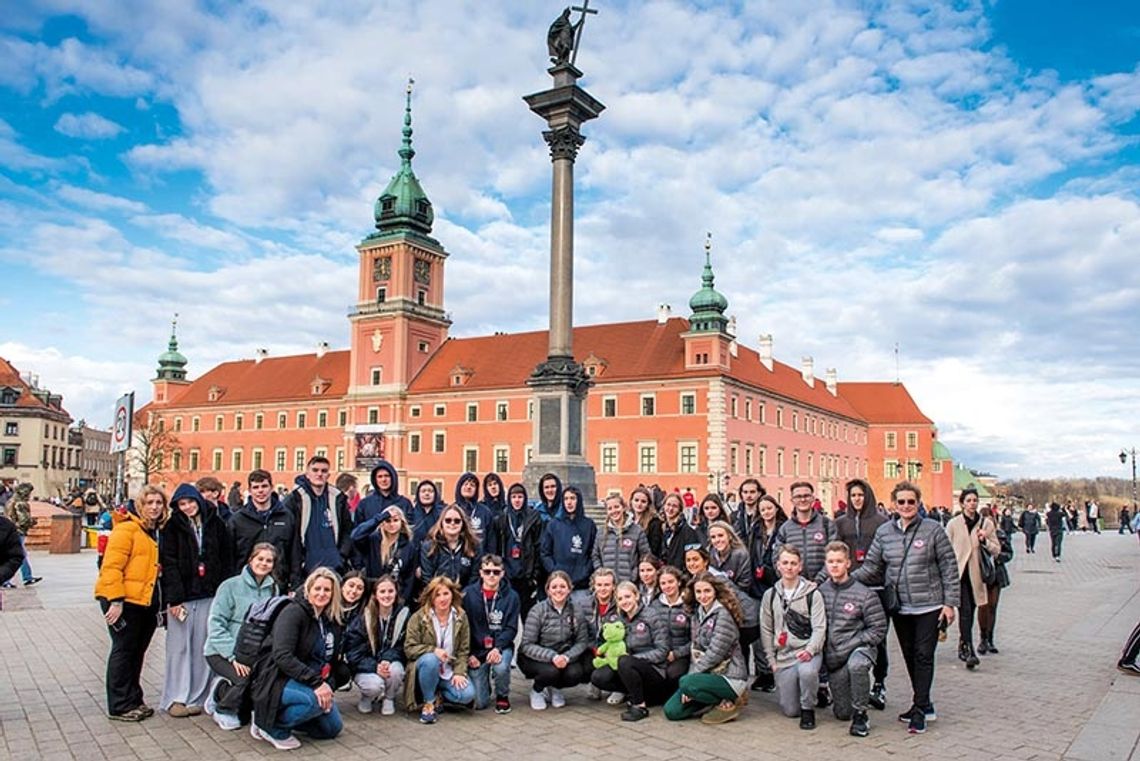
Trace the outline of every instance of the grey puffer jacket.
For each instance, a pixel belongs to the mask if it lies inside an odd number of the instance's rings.
[[[521,652],[532,659],[542,662],[551,662],[556,655],[563,655],[573,662],[590,648],[589,630],[585,620],[568,600],[559,611],[548,598],[540,602],[531,609],[525,621],[521,643]]]
[[[730,612],[715,600],[707,612],[699,606],[693,615],[691,629],[692,648],[695,655],[690,665],[689,673],[711,673],[727,660],[729,666],[721,675],[730,680],[747,680],[749,676],[749,669],[739,642],[739,629]]]
[[[641,605],[631,618],[620,612],[618,619],[625,627],[625,642],[628,654],[633,657],[644,660],[657,667],[658,671],[663,675],[669,647],[669,638],[665,622],[650,608]]]
[[[851,574],[856,580],[868,586],[888,585],[896,587],[901,605],[900,612],[905,614],[937,606],[957,607],[960,602],[959,576],[956,555],[944,528],[938,521],[916,517],[904,531],[898,518],[879,526],[863,564]],[[906,553],[906,565],[901,566]]]
[[[689,657],[690,649],[690,632],[692,615],[680,598],[675,604],[670,604],[662,592],[652,603],[649,607],[665,624],[668,634],[669,648],[677,659]]]
[[[829,579],[819,587],[827,612],[827,636],[824,654],[825,663],[830,670],[834,671],[842,667],[857,648],[869,648],[868,656],[874,661],[877,646],[887,635],[888,623],[877,593],[851,578],[840,585]]]
[[[752,565],[748,550],[743,548],[731,549],[726,558],[720,558],[716,550],[709,547],[711,569],[722,574],[730,582],[742,611],[746,626],[758,626],[758,602],[749,593],[753,582]]]
[[[776,546],[790,544],[800,548],[803,564],[801,574],[804,578],[817,580],[825,564],[827,543],[837,538],[837,531],[834,523],[818,510],[806,524],[801,524],[795,516],[785,521],[777,531]]]
[[[638,567],[640,560],[650,554],[647,536],[640,526],[628,518],[624,526],[619,529],[609,523],[599,532],[594,545],[592,561],[594,570],[603,567],[609,568],[615,572],[617,582],[632,581],[636,583],[638,576]]]

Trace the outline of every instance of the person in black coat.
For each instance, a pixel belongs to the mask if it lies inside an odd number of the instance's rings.
[[[5,516],[0,515],[0,584],[4,584],[10,581],[19,569],[25,559],[25,552],[21,543],[18,530],[14,523]]]
[[[1024,534],[1025,540],[1026,554],[1035,554],[1035,544],[1037,536],[1040,530],[1042,521],[1041,516],[1034,505],[1030,503],[1018,518],[1018,527]]]
[[[1062,546],[1064,534],[1065,517],[1065,512],[1059,503],[1053,502],[1046,514],[1045,521],[1050,535],[1052,556],[1056,562],[1061,562]]]
[[[381,714],[388,715],[395,714],[395,701],[401,698],[404,689],[405,667],[405,656],[403,648],[407,620],[411,612],[400,602],[396,580],[390,576],[382,576],[375,583],[373,594],[363,612],[347,627],[345,635],[345,659],[361,692],[357,711],[370,714],[377,699],[382,701]]]
[[[426,585],[435,576],[446,576],[462,588],[478,576],[478,561],[481,543],[472,528],[466,512],[455,503],[442,510],[440,518],[420,546],[419,571],[421,584]]]
[[[526,489],[521,483],[514,483],[508,490],[507,507],[494,518],[487,544],[488,552],[502,557],[510,585],[518,594],[521,606],[521,615],[524,620],[537,600],[537,592],[542,588],[543,572],[540,555],[540,545],[543,527],[542,516],[530,506]]]
[[[663,564],[677,568],[685,568],[684,558],[686,549],[702,545],[701,538],[697,532],[685,519],[683,499],[680,494],[672,493],[664,498],[662,509],[662,533],[660,558]]]
[[[319,567],[303,583],[301,595],[282,609],[273,624],[267,647],[255,664],[251,692],[254,711],[251,735],[283,750],[299,747],[301,742],[291,733],[294,729],[304,732],[314,739],[332,739],[341,733],[343,722],[333,698],[332,670],[340,655],[343,633],[340,607],[341,593],[339,579],[329,568]]]
[[[292,589],[301,583],[301,559],[296,516],[285,506],[274,491],[270,473],[259,468],[248,475],[249,501],[231,516],[230,523],[235,545],[235,557],[240,558],[249,557],[255,545],[264,542],[273,544],[277,551],[277,561],[274,568],[274,577],[283,589]]]
[[[361,560],[363,570],[368,579],[376,579],[387,575],[397,580],[401,599],[409,599],[418,560],[418,547],[412,543],[412,531],[401,508],[395,505],[389,505],[380,513],[357,524],[352,533],[352,537]]]

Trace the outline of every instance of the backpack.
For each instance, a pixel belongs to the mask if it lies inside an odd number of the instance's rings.
[[[278,595],[254,603],[248,611],[242,623],[236,638],[233,660],[244,665],[252,667],[270,645],[270,637],[275,620],[279,614],[293,599],[286,595]]]

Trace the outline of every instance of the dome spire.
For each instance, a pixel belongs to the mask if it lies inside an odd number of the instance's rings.
[[[692,313],[690,317],[690,329],[697,332],[726,332],[728,321],[724,315],[728,305],[726,297],[715,289],[715,277],[711,264],[711,231],[706,234],[705,249],[705,262],[702,274],[702,287],[694,294],[689,303]]]
[[[368,237],[381,237],[390,234],[412,232],[425,237],[430,235],[434,218],[432,206],[413,170],[412,163],[415,153],[412,141],[412,96],[414,81],[410,76],[405,89],[405,110],[403,122],[401,146],[398,151],[400,167],[376,202],[374,210],[375,225],[378,232]]]
[[[185,356],[179,352],[176,331],[177,327],[178,313],[175,313],[172,320],[171,332],[167,351],[159,356],[158,361],[157,380],[185,380],[186,376],[185,368],[188,362]]]

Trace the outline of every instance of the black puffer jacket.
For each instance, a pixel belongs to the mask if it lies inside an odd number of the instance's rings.
[[[200,495],[197,489],[189,484],[182,484],[176,490],[171,500],[171,515],[161,532],[160,544],[161,584],[164,604],[174,606],[190,601],[212,598],[220,584],[237,573],[233,540],[229,526],[217,513],[217,509]],[[200,546],[190,519],[177,506],[179,500],[191,498],[198,502],[201,519],[201,542]]]

